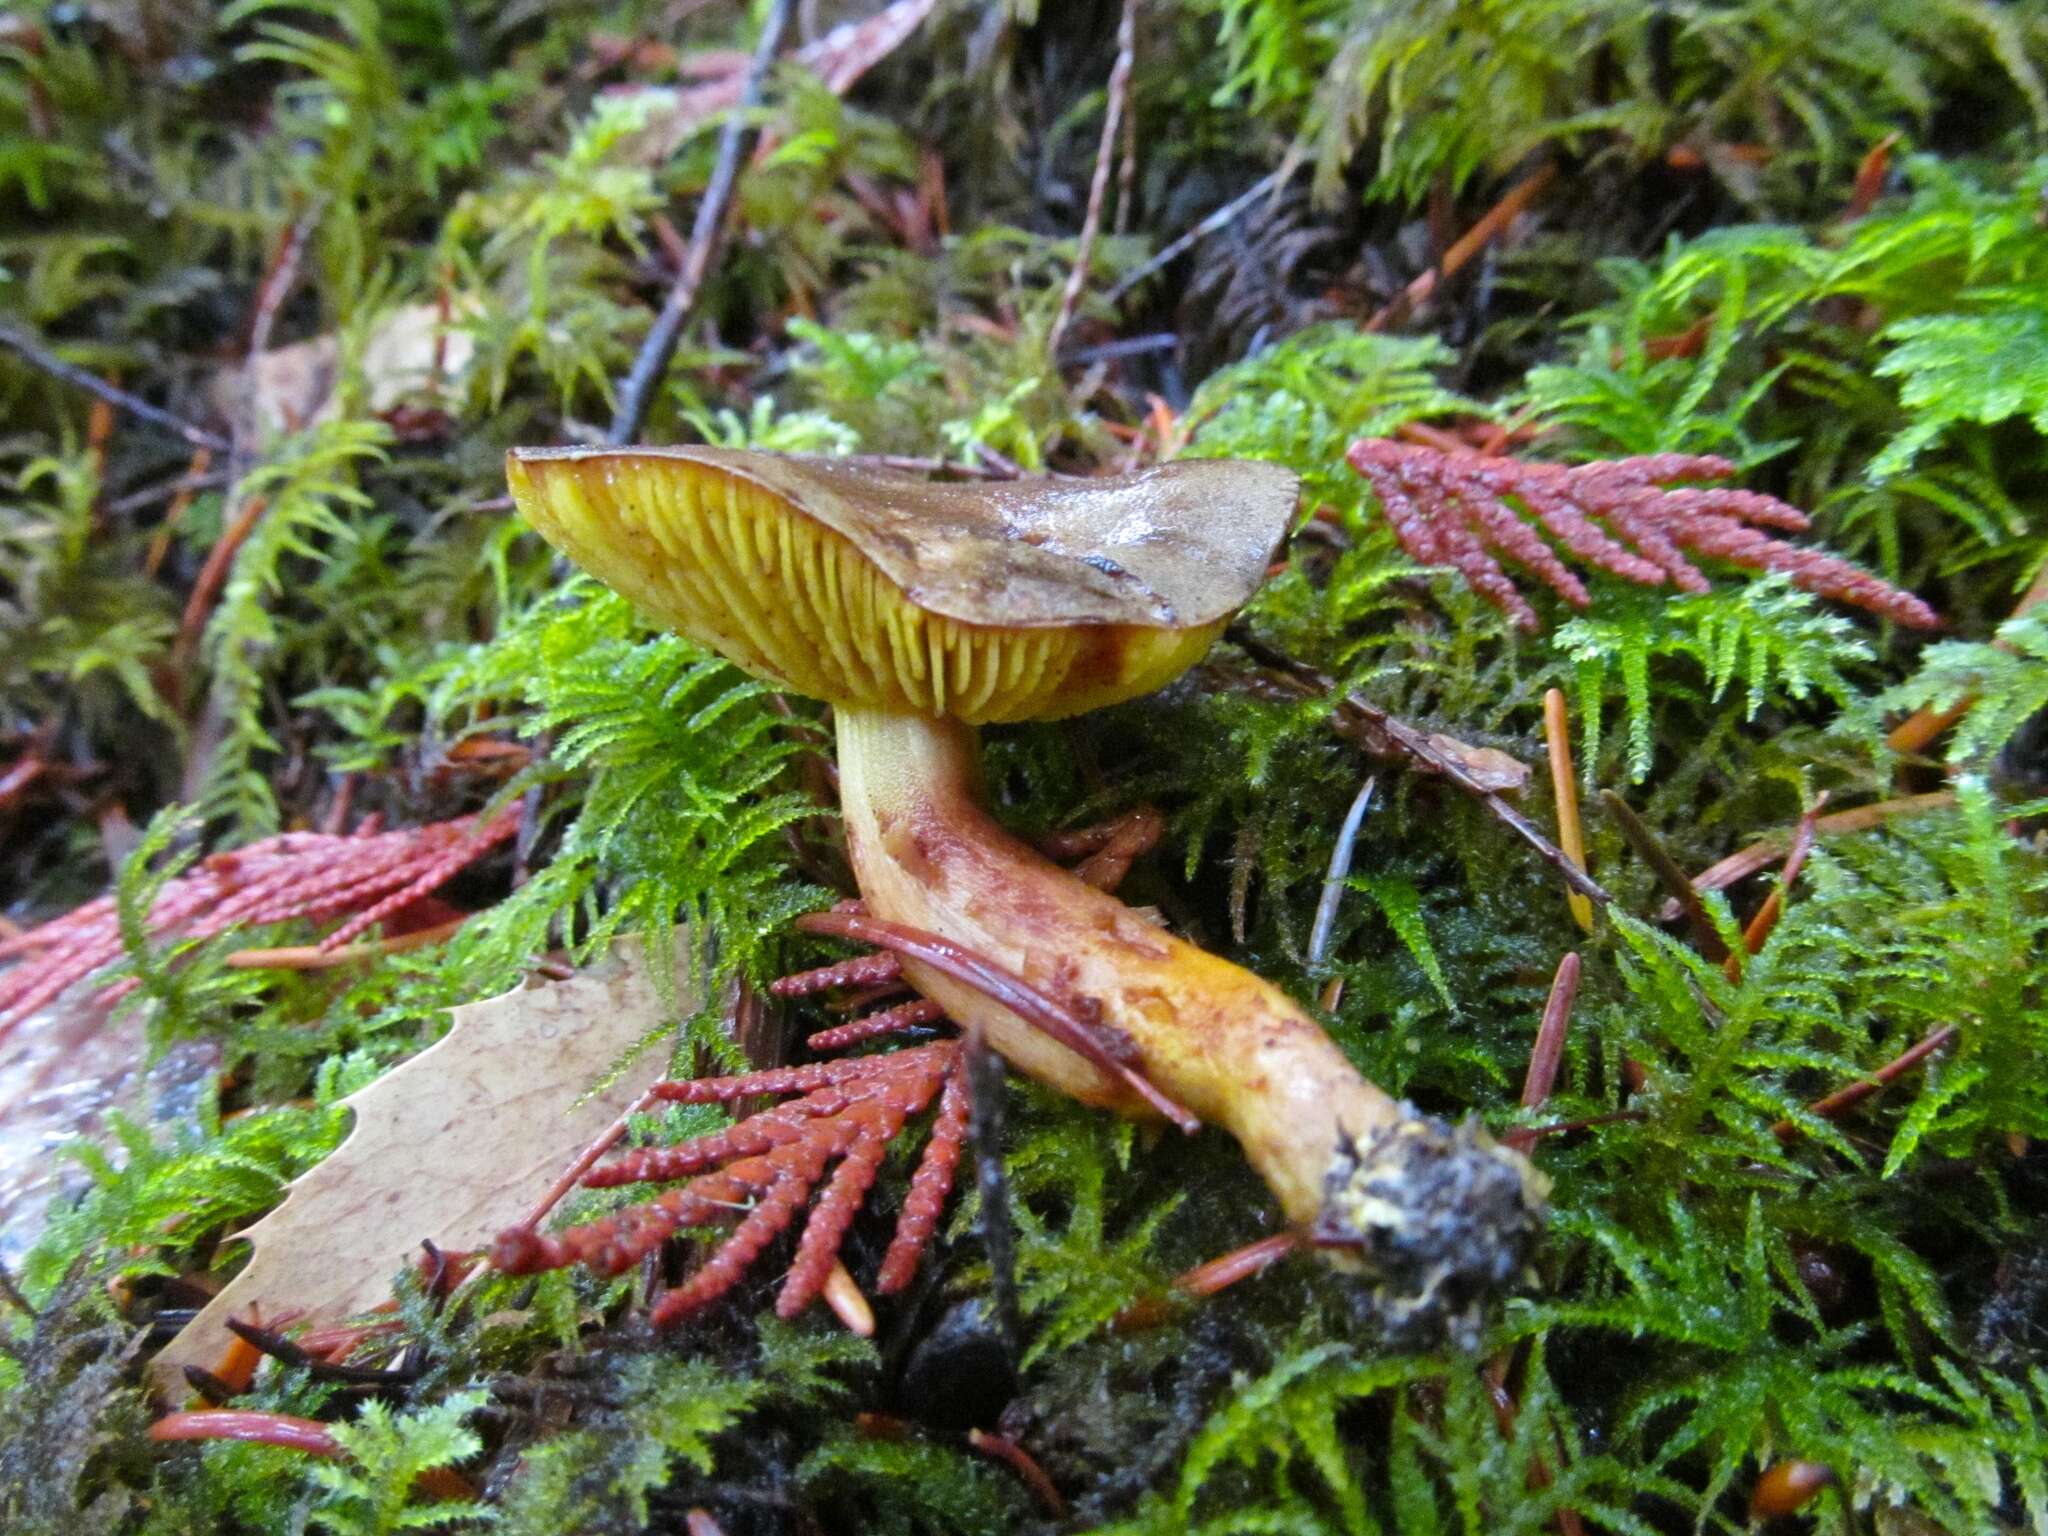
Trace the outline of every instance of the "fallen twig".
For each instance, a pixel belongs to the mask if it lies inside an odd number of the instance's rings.
[[[77,387],[133,417],[173,433],[190,445],[224,453],[232,447],[228,438],[195,425],[170,412],[106,382],[89,371],[62,360],[29,335],[10,326],[0,324],[0,346],[7,347],[42,372]]]
[[[1955,796],[1949,791],[1938,791],[1878,802],[1818,817],[1813,825],[1817,838],[1870,830],[1895,817],[1924,814],[1953,805]],[[1790,835],[1781,832],[1766,835],[1685,882],[1687,890],[1695,894],[1725,889],[1777,862],[1789,845]],[[1674,904],[1658,915],[1661,922],[1679,915],[1676,903],[1687,899],[1674,890]]]
[[[1827,793],[1822,792],[1801,818],[1777,885],[1767,896],[1744,931],[1744,951],[1751,955],[1760,952],[1782,913],[1784,899],[1798,877],[1815,840],[1815,825],[1827,801]],[[1726,972],[1731,980],[1740,980],[1742,956],[1731,953],[1726,963]]]
[[[1832,1120],[1920,1065],[1960,1036],[1960,1027],[1947,1024],[1931,1032],[1911,1047],[1869,1075],[1810,1104],[1807,1111],[1820,1118]],[[1773,1134],[1781,1141],[1788,1141],[1800,1134],[1799,1126],[1789,1120],[1781,1120],[1772,1127]]]
[[[1074,265],[1064,289],[1048,341],[1048,353],[1056,359],[1087,282],[1100,229],[1122,119],[1126,110],[1135,60],[1137,0],[1124,0],[1117,31],[1117,52],[1108,82],[1105,115]]]
[[[1011,1469],[1039,1500],[1048,1514],[1056,1520],[1065,1518],[1068,1505],[1041,1465],[1012,1438],[972,1428],[968,1437],[971,1447],[982,1454],[1003,1463]]]
[[[268,499],[259,496],[248,499],[215,541],[189,595],[172,650],[172,669],[181,676],[189,669],[213,605],[226,582],[236,555],[267,509]]]
[[[1283,182],[1284,172],[1277,171],[1262,178],[1237,197],[1212,212],[1110,288],[1104,300],[1112,306],[1136,286],[1157,273],[1210,235],[1225,227],[1260,198],[1274,192]]]
[[[1437,263],[1414,279],[1405,289],[1366,321],[1364,328],[1367,332],[1380,332],[1404,318],[1507,228],[1547,187],[1556,174],[1556,166],[1547,164],[1516,184],[1458,240],[1451,245]]]
[[[751,58],[741,93],[723,128],[713,171],[697,210],[685,261],[677,272],[665,302],[619,389],[618,404],[605,441],[612,446],[624,446],[638,438],[656,390],[667,370],[704,282],[722,246],[743,158],[752,136],[747,119],[759,102],[769,69],[778,51],[792,11],[792,0],[774,0]]]
[[[1697,947],[1711,962],[1724,962],[1730,953],[1705,908],[1698,890],[1651,830],[1621,796],[1609,789],[1601,792],[1601,802],[1626,839],[1680,905],[1673,916],[1683,913]]]
[[[1580,981],[1581,962],[1577,952],[1568,952],[1559,963],[1531,1052],[1520,1102],[1523,1108],[1537,1108],[1546,1102],[1554,1089],[1568,1032],[1571,1013]]]

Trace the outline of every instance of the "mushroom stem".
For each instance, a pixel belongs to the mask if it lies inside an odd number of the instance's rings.
[[[842,706],[836,712],[841,796],[852,863],[870,913],[944,936],[992,960],[1129,1042],[1140,1070],[1172,1099],[1234,1135],[1291,1220],[1310,1228],[1319,1248],[1374,1277],[1377,1309],[1391,1324],[1470,1334],[1485,1294],[1515,1279],[1538,1220],[1545,1181],[1522,1159],[1471,1128],[1451,1129],[1396,1101],[1357,1072],[1317,1023],[1277,987],[1148,923],[1112,897],[1053,865],[997,824],[980,805],[975,729],[954,721]],[[1085,1102],[1141,1117],[1153,1113],[1128,1087],[981,993],[906,958],[909,981],[964,1025],[980,1025],[991,1045],[1020,1070]]]

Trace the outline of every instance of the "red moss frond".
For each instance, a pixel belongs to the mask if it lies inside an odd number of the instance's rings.
[[[916,999],[877,1012],[851,1022],[813,1033],[806,1039],[807,1048],[816,1051],[839,1050],[891,1035],[903,1033],[943,1021],[945,1016],[941,1005],[926,999]]]
[[[871,987],[897,982],[901,976],[901,961],[896,955],[884,951],[857,956],[807,971],[779,978],[769,984],[770,994],[779,998],[792,999],[847,987]]]
[[[727,1102],[763,1094],[801,1095],[723,1130],[673,1147],[632,1150],[593,1170],[582,1181],[591,1188],[684,1177],[690,1182],[602,1220],[550,1236],[519,1226],[499,1235],[491,1259],[499,1269],[520,1274],[581,1263],[604,1273],[617,1273],[638,1262],[683,1227],[705,1225],[745,1213],[728,1237],[688,1282],[665,1295],[654,1311],[654,1322],[665,1325],[696,1313],[733,1288],[774,1239],[791,1225],[836,1160],[837,1167],[812,1211],[778,1302],[779,1314],[793,1317],[817,1297],[827,1282],[848,1228],[865,1200],[891,1142],[956,1076],[959,1045],[947,1041],[891,1054],[781,1068],[729,1077],[657,1085],[656,1097],[687,1103]],[[940,1161],[958,1160],[957,1142]]]
[[[1395,535],[1409,555],[1422,564],[1453,569],[1527,631],[1538,627],[1537,615],[1494,556],[1503,555],[1532,572],[1574,608],[1588,607],[1590,594],[1538,532],[1538,526],[1579,560],[1635,583],[1701,593],[1709,585],[1688,554],[1784,574],[1804,590],[1880,614],[1913,628],[1936,628],[1941,620],[1923,601],[1824,551],[1785,543],[1761,529],[1801,532],[1809,526],[1806,514],[1774,497],[1728,487],[1674,487],[1671,482],[1727,479],[1736,467],[1720,457],[1666,453],[1571,466],[1524,461],[1381,439],[1363,439],[1350,446],[1347,461],[1370,482]]]
[[[518,830],[515,808],[486,821],[472,815],[414,828],[341,836],[316,833],[288,833],[206,858],[185,874],[165,883],[147,917],[152,937],[210,938],[236,928],[301,919],[316,922],[347,918],[321,945],[336,948],[425,895]],[[0,981],[0,1033],[87,976],[120,958],[123,950],[115,901],[110,895],[0,944],[0,960],[22,958]],[[118,997],[136,984],[130,979],[108,987],[109,997]]]
[[[951,1191],[970,1121],[971,1097],[965,1075],[957,1071],[948,1077],[925,1151],[913,1176],[898,1219],[897,1227],[877,1277],[876,1290],[885,1296],[902,1291],[913,1279]]]

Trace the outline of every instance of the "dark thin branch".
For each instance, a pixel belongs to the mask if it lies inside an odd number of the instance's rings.
[[[106,382],[89,371],[64,361],[31,337],[10,326],[0,325],[0,346],[5,346],[42,372],[84,390],[100,400],[138,419],[174,434],[192,446],[207,448],[220,454],[232,451],[229,439],[195,425],[170,412]]]
[[[793,0],[774,0],[749,65],[739,99],[724,124],[712,174],[697,210],[687,251],[665,302],[619,390],[619,401],[605,441],[612,447],[628,445],[639,436],[655,392],[666,373],[703,284],[721,250],[742,162],[754,138],[747,120],[760,101],[765,81],[789,22]]]
[[[971,1103],[970,1126],[975,1147],[981,1233],[991,1272],[991,1290],[995,1321],[1014,1360],[1021,1354],[1022,1329],[1020,1304],[1015,1273],[1014,1228],[1001,1145],[1006,1074],[1005,1062],[987,1043],[984,1031],[977,1025],[970,1028],[965,1039],[963,1065]]]
[[[1285,172],[1277,171],[1261,179],[1236,198],[1216,209],[1185,233],[1171,242],[1150,259],[1118,281],[1105,295],[1105,301],[1112,306],[1136,286],[1156,274],[1212,234],[1228,225],[1261,197],[1273,193],[1282,183]]]
[[[11,1273],[4,1265],[0,1265],[0,1300],[10,1305],[32,1320],[39,1318],[40,1314],[19,1288]]]
[[[1105,115],[1084,218],[1077,245],[1075,262],[1064,289],[1048,343],[1048,353],[1056,358],[1086,286],[1100,229],[1121,123],[1127,106],[1135,60],[1137,0],[1124,0],[1117,33],[1117,51],[1107,87]]]

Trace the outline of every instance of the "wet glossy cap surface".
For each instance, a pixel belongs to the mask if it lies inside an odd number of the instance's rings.
[[[671,626],[713,646],[753,672],[829,702],[993,721],[1068,715],[1155,689],[1199,658],[1232,612],[1254,591],[1295,507],[1296,477],[1275,465],[1191,460],[1124,477],[939,484],[854,461],[699,448],[513,451],[507,479],[526,518],[575,561]]]

